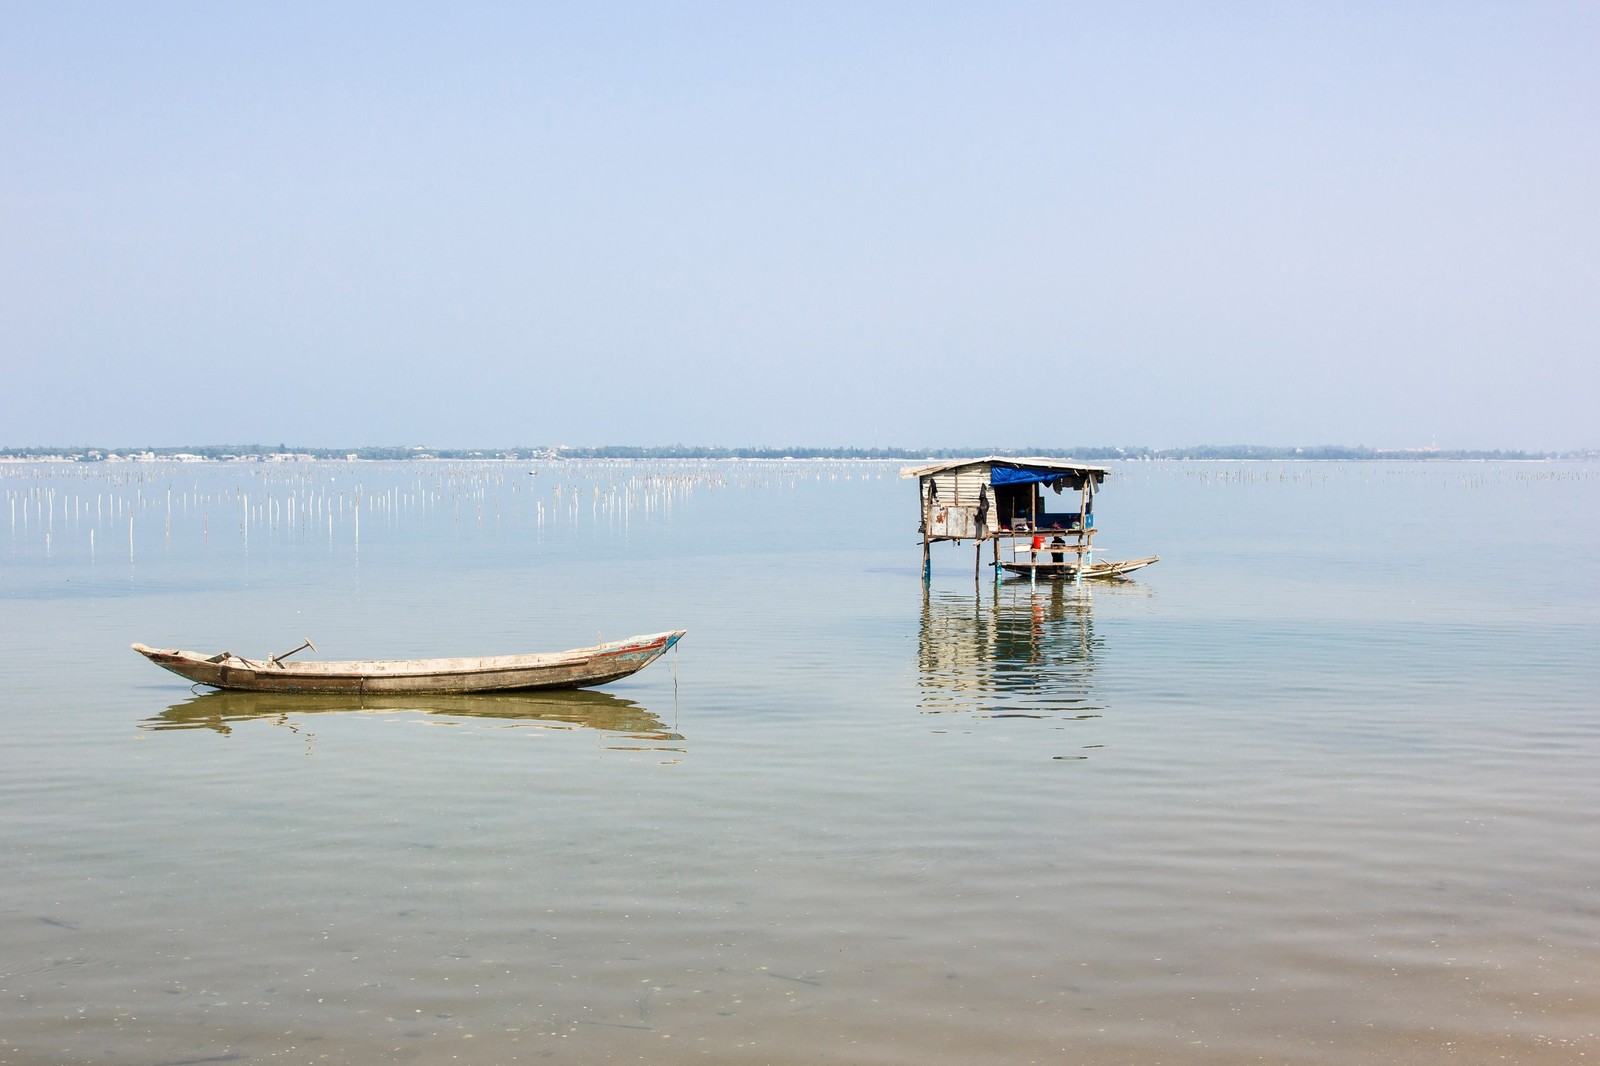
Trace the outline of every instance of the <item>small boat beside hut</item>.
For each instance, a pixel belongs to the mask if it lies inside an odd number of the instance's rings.
[[[931,579],[931,544],[944,541],[975,541],[974,576],[981,570],[984,543],[992,545],[992,561],[997,581],[1005,573],[1037,579],[1117,578],[1159,561],[1159,555],[1117,561],[1095,560],[1095,496],[1109,472],[1108,468],[1059,459],[989,456],[975,459],[961,459],[901,469],[901,477],[919,479],[924,580]],[[1062,499],[1047,502],[1045,488]]]
[[[209,656],[192,651],[155,649],[136,643],[131,647],[153,663],[196,683],[227,690],[286,693],[391,694],[431,695],[588,688],[624,678],[646,667],[675,645],[686,631],[670,631],[558,652],[479,657],[349,661],[284,661],[288,656],[313,645],[308,641],[290,652],[254,661],[227,651]]]

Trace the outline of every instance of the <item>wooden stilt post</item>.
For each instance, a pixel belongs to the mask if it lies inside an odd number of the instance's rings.
[[[1034,550],[1030,552],[1030,591],[1037,591],[1037,549],[1041,539],[1038,528],[1038,513],[1039,489],[1037,484],[1030,484],[1029,488],[1030,496],[1030,528]]]
[[[1089,543],[1089,528],[1090,516],[1088,510],[1088,487],[1092,479],[1086,473],[1080,493],[1079,531],[1077,547],[1077,563],[1074,579],[1075,585],[1081,585],[1083,578],[1083,571],[1085,563],[1085,551]]]
[[[922,493],[922,509],[923,513],[922,528],[923,537],[922,550],[922,575],[925,586],[931,582],[930,530],[932,515],[932,503],[928,487],[932,481],[925,483]]]

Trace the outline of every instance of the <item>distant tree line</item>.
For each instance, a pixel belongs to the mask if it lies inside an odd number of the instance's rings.
[[[1066,456],[1087,461],[1146,460],[1600,460],[1600,449],[1569,452],[1536,452],[1509,450],[1376,449],[1363,446],[1326,445],[1303,447],[1240,445],[1168,448],[1091,446],[1087,447],[1031,446],[1026,448],[982,447],[963,448],[837,447],[715,447],[682,445],[645,446],[617,445],[591,447],[535,446],[495,449],[451,449],[409,445],[341,447],[306,447],[278,443],[106,448],[95,446],[0,448],[0,457],[100,461],[110,458],[192,456],[212,460],[265,460],[294,456],[325,460],[395,461],[417,459],[459,460],[620,459],[768,460],[791,459],[882,459],[907,461],[953,459],[985,455],[1016,456]]]

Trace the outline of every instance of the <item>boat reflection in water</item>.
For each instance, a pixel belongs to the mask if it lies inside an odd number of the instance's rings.
[[[293,727],[292,719],[305,715],[351,713],[380,714],[418,714],[448,725],[452,719],[493,720],[498,727],[564,730],[587,728],[605,734],[608,749],[682,752],[683,737],[652,713],[635,702],[596,690],[552,690],[521,693],[423,696],[321,695],[231,691],[212,691],[192,697],[139,724],[141,728],[153,731],[207,729],[229,735],[236,723],[258,720]]]
[[[1105,709],[1094,695],[1092,673],[1099,642],[1094,633],[1092,603],[1087,588],[1057,581],[1031,589],[1026,581],[997,587],[991,599],[980,593],[924,593],[919,649],[919,709],[928,714],[964,713],[976,718],[1025,718],[1071,720],[1098,718]]]

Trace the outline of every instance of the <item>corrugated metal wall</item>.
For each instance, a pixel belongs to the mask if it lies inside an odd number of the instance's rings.
[[[936,474],[931,479],[937,488],[937,496],[928,533],[934,537],[952,537],[970,539],[978,535],[976,520],[981,491],[989,489],[989,512],[986,517],[984,533],[997,532],[999,527],[993,491],[989,486],[990,470],[989,463],[975,466]]]
[[[938,489],[939,502],[946,505],[955,504],[975,507],[978,503],[980,489],[989,486],[990,465],[984,464],[979,466],[941,473],[932,478]]]

